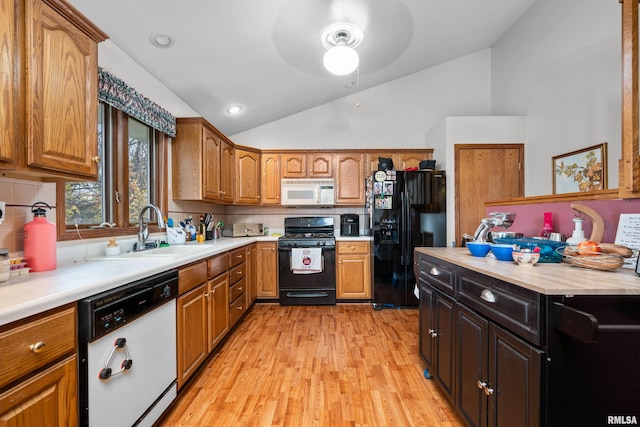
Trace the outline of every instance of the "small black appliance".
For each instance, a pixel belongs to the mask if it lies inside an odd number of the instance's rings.
[[[341,214],[341,226],[340,235],[348,237],[359,237],[359,216],[356,214]]]

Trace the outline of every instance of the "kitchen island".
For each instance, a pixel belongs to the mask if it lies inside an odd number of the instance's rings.
[[[493,259],[472,257],[466,248],[417,248],[415,269],[420,292],[420,354],[427,367],[424,375],[437,381],[464,421],[471,426],[490,425],[505,426],[524,425],[561,426],[568,425],[595,426],[640,423],[640,370],[636,366],[635,357],[640,351],[640,279],[633,270],[625,269],[610,272],[580,269],[564,263],[544,263],[529,267]]]

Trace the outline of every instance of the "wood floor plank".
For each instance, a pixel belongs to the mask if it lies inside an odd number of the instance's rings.
[[[257,304],[198,375],[191,382],[161,422],[161,426],[322,426],[340,427],[414,426],[463,426],[454,410],[433,381],[424,379],[422,362],[418,354],[418,310],[373,310],[369,304],[342,304],[334,306],[297,306],[285,307],[275,304]]]

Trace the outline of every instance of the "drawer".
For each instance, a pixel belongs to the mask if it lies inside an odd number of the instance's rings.
[[[242,263],[245,261],[245,256],[246,251],[245,247],[244,247],[231,251],[230,252],[230,262],[229,267],[233,267]]]
[[[229,309],[229,315],[230,327],[236,324],[238,320],[242,317],[247,308],[246,303],[246,298],[239,298],[230,304]]]
[[[246,287],[246,280],[243,278],[230,287],[230,296],[229,301],[233,302],[239,297],[245,293]]]
[[[207,281],[207,261],[202,261],[180,269],[178,273],[179,281],[179,295],[184,293]]]
[[[454,277],[455,266],[444,261],[422,254],[419,256],[419,279],[420,281],[431,285],[451,296],[453,296],[455,292],[455,275]]]
[[[541,294],[497,279],[490,278],[461,268],[458,295],[458,300],[505,328],[536,345],[541,345],[540,329],[541,325]]]
[[[369,254],[369,248],[370,244],[367,242],[337,242],[337,254]]]
[[[229,252],[210,258],[207,262],[208,278],[212,278],[217,276],[229,270]]]
[[[246,265],[247,264],[243,263],[241,264],[236,266],[232,268],[229,272],[229,278],[230,284],[236,283],[239,280],[245,277],[246,273]]]
[[[0,357],[3,367],[0,371],[0,388],[68,354],[75,353],[77,337],[76,332],[76,306],[73,304],[32,317],[3,327],[0,333]]]

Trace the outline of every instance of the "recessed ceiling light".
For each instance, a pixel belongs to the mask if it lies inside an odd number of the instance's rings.
[[[242,111],[242,107],[237,105],[235,105],[227,108],[226,112],[233,115],[238,114]]]
[[[150,35],[149,38],[150,43],[155,46],[161,48],[166,48],[171,47],[174,43],[173,39],[169,34],[162,32],[155,32]]]

